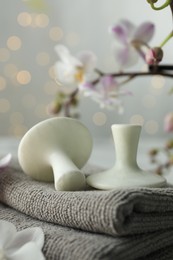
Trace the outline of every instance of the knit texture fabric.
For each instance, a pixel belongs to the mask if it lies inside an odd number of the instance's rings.
[[[69,192],[59,192],[55,190],[52,183],[45,183],[36,181],[30,178],[18,170],[10,169],[0,174],[0,201],[19,211],[37,219],[61,225],[80,229],[92,232],[103,233],[113,235],[121,234],[120,235],[138,234],[160,230],[164,230],[169,228],[173,228],[173,188],[146,188],[119,190],[107,191],[98,191],[94,190]]]
[[[43,250],[47,260],[62,260],[86,260],[109,260],[113,259],[122,260],[145,260],[143,259],[152,260],[156,259],[163,260],[168,260],[173,259],[173,188],[144,188],[120,190],[104,191],[89,190],[72,192],[61,192],[55,191],[53,184],[38,182],[30,178],[18,169],[10,168],[0,173],[0,219],[4,219],[15,224],[18,230],[31,226],[41,226],[45,234],[45,242]]]
[[[0,218],[9,221],[15,225],[19,231],[29,227],[41,227],[45,235],[45,242],[43,248],[43,252],[45,256],[46,260],[118,260],[163,260],[169,260],[173,259],[173,230],[164,230],[145,234],[126,236],[114,236],[114,237],[107,235],[88,232],[61,226],[37,220],[19,212],[7,206],[0,204]]]

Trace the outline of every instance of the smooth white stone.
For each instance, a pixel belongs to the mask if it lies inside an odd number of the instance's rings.
[[[142,187],[162,187],[166,185],[166,181],[163,177],[151,172],[146,172],[140,169],[138,165],[136,160],[139,138],[141,130],[141,125],[113,125],[112,130],[115,148],[116,156],[116,160],[115,164],[111,169],[98,173],[92,175],[87,178],[87,183],[94,188],[106,190],[113,189],[125,188]]]
[[[92,138],[87,128],[78,120],[64,117],[52,118],[39,123],[30,129],[24,136],[19,144],[18,153],[18,159],[22,169],[27,174],[39,181],[54,181],[56,191],[57,190],[80,190],[84,188],[86,183],[84,175],[80,170],[85,164],[89,158],[92,150]]]

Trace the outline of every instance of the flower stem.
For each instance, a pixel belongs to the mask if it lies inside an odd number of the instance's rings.
[[[76,89],[70,94],[69,98],[64,104],[64,113],[66,117],[71,117],[70,109],[72,104],[73,100],[78,93],[79,89],[78,88]]]
[[[171,73],[169,73],[159,70],[159,65],[158,67],[157,65],[158,69],[150,71],[144,72],[129,72],[113,73],[108,74],[113,77],[121,77],[126,76],[131,77],[146,76],[161,75],[167,77],[173,78],[173,74]],[[102,73],[102,75],[106,75],[106,73]]]
[[[161,49],[173,36],[173,32],[172,30],[160,45]]]
[[[131,81],[135,76],[136,75],[129,75],[127,79],[124,80],[118,84],[119,86],[124,85]]]
[[[152,8],[152,9],[157,10],[161,10],[165,8],[172,3],[172,0],[167,0],[164,4],[159,7],[156,7],[152,1],[153,0],[151,0],[149,1]]]
[[[127,83],[133,79],[139,77],[144,76],[150,76],[159,75],[164,77],[173,78],[173,73],[169,73],[165,71],[169,70],[173,70],[173,66],[171,65],[164,65],[160,66],[149,66],[148,68],[149,70],[145,72],[135,71],[137,72],[128,72],[110,73],[108,74],[101,71],[97,69],[96,72],[98,73],[98,77],[97,79],[90,82],[93,86],[99,83],[100,76],[101,77],[108,75],[112,77],[119,78],[123,77],[127,77],[126,79],[120,82],[119,81],[119,86],[121,86]]]

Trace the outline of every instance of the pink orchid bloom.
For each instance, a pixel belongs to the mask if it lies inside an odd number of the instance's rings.
[[[165,116],[164,125],[164,130],[167,132],[173,132],[173,112],[169,113]]]
[[[85,83],[80,86],[80,90],[83,91],[85,96],[89,96],[95,101],[99,103],[101,108],[106,108],[112,110],[116,108],[120,114],[121,112],[122,114],[123,110],[122,101],[118,98],[121,96],[129,94],[125,91],[120,91],[118,83],[115,79],[114,77],[107,75],[105,76],[103,76],[100,81],[97,85],[93,85],[90,83]]]
[[[58,45],[54,48],[57,53],[60,59],[55,64],[55,71],[57,78],[58,81],[63,84],[73,84],[78,85],[84,82],[85,81],[88,74],[92,73],[96,65],[97,58],[96,58],[95,54],[89,51],[84,51],[79,53],[75,56],[71,55],[70,51],[64,46],[62,45]]]
[[[141,46],[148,46],[148,43],[151,39],[154,33],[154,25],[150,22],[146,22],[137,27],[133,24],[127,20],[121,20],[120,23],[111,28],[110,31],[123,47],[117,50],[115,48],[115,57],[117,62],[121,68],[124,67],[129,67],[137,63],[140,54],[145,60],[145,55],[141,49]]]
[[[12,157],[10,153],[8,154],[2,158],[0,160],[0,173],[2,171],[7,167],[8,167],[9,164],[11,160],[11,156]]]

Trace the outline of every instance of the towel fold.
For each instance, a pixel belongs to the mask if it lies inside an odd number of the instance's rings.
[[[173,188],[140,188],[123,190],[101,191],[94,190],[70,192],[61,192],[55,191],[53,184],[38,182],[28,177],[19,170],[16,170],[11,168],[0,174],[0,201],[5,204],[27,215],[43,221],[45,221],[60,225],[97,233],[102,233],[114,236],[121,235],[134,235],[154,232],[159,231],[164,233],[167,229],[173,228]]]
[[[145,234],[126,236],[111,236],[103,234],[98,234],[66,227],[38,220],[17,211],[5,205],[0,204],[0,218],[11,222],[16,226],[18,230],[21,230],[28,227],[34,227],[38,226],[42,228],[45,235],[45,242],[43,248],[43,252],[45,256],[46,260],[115,260],[113,259],[122,260],[157,260],[155,259],[164,260],[169,260],[173,259],[173,229],[159,231]]]

